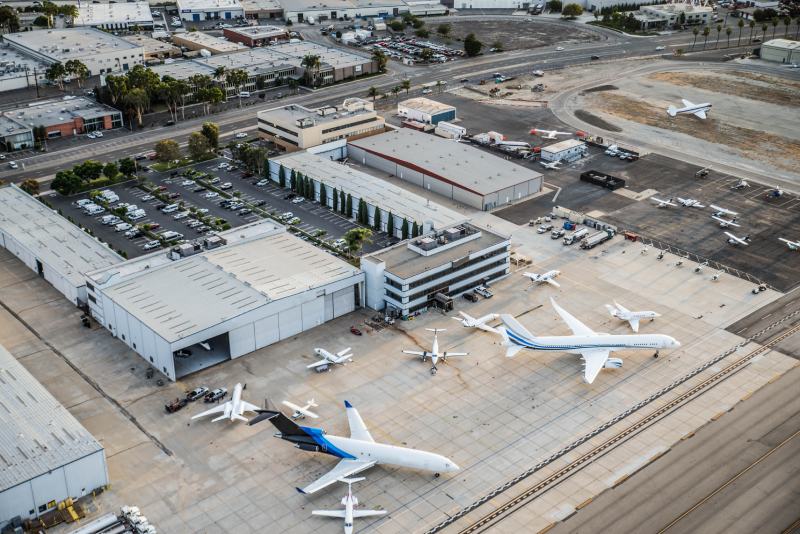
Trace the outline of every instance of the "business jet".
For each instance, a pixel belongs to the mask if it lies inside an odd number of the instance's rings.
[[[653,322],[655,318],[661,315],[653,311],[631,311],[625,308],[615,301],[614,302],[615,307],[607,304],[606,307],[612,316],[629,323],[632,330],[636,333],[638,333],[640,320],[647,319]]]
[[[634,334],[620,335],[596,333],[587,326],[556,304],[555,300],[551,298],[551,304],[572,331],[574,335],[560,336],[535,336],[528,331],[511,315],[501,313],[501,320],[505,326],[499,327],[506,350],[506,357],[513,357],[523,348],[534,350],[559,351],[579,354],[584,361],[584,381],[591,384],[603,368],[621,368],[623,363],[621,359],[608,357],[612,351],[628,349],[656,349],[654,356],[657,357],[660,349],[677,349],[681,344],[670,336],[659,334]]]
[[[674,117],[679,114],[692,114],[702,119],[707,119],[707,112],[709,112],[712,106],[710,103],[694,104],[685,99],[681,99],[684,107],[680,108],[670,105],[667,110],[667,112],[670,117]]]
[[[323,348],[314,348],[314,354],[322,357],[322,359],[314,363],[307,365],[308,369],[332,365],[343,365],[347,362],[352,362],[352,357],[351,348],[349,347],[334,354]]]
[[[350,429],[350,438],[325,434],[324,430],[317,428],[300,426],[279,411],[259,410],[257,415],[248,424],[253,425],[268,419],[278,431],[274,436],[295,444],[296,448],[306,451],[320,452],[340,458],[338,464],[311,484],[297,490],[303,494],[312,494],[329,486],[340,479],[360,473],[376,465],[385,464],[432,472],[438,477],[440,473],[457,471],[461,468],[451,460],[441,455],[429,452],[375,442],[358,412],[349,402],[344,401]]]
[[[446,330],[444,329],[435,329],[426,328],[426,330],[434,332],[434,337],[431,351],[420,351],[402,350],[403,353],[419,356],[424,363],[430,357],[432,365],[430,371],[432,375],[435,375],[437,371],[437,364],[440,358],[442,361],[446,362],[447,358],[453,356],[466,356],[470,353],[462,352],[439,352],[438,339],[438,333]]]
[[[740,238],[731,233],[726,231],[725,234],[730,238],[726,241],[730,244],[734,246],[742,245],[744,246],[748,245],[750,240],[750,236],[746,235]]]
[[[659,208],[666,208],[670,206],[675,207],[678,205],[674,203],[673,203],[671,198],[667,200],[656,198],[658,197],[651,197],[651,201],[652,200],[656,202],[656,207]]]
[[[556,161],[550,162],[540,161],[540,164],[544,167],[551,170],[558,170],[560,167],[561,163],[560,161]]]
[[[213,408],[193,416],[191,419],[195,419],[218,413],[223,414],[211,420],[215,422],[225,419],[229,419],[230,421],[239,420],[246,422],[249,420],[242,416],[244,412],[257,412],[260,408],[257,406],[242,400],[243,385],[238,382],[234,388],[232,396],[230,400],[220,404]]]
[[[723,273],[725,272],[721,270],[713,275],[712,275],[712,276],[710,280],[714,282],[718,281]]]
[[[718,222],[721,228],[736,227],[742,226],[736,222],[736,217],[730,220],[719,217],[715,215],[712,215],[712,219]]]
[[[697,200],[689,198],[685,199],[680,197],[677,197],[678,202],[685,207],[705,208],[705,206]]]
[[[738,183],[731,187],[732,190],[738,190],[750,187],[749,183],[745,180],[741,179]]]
[[[286,400],[282,401],[282,404],[293,410],[293,414],[291,416],[292,420],[295,420],[305,418],[306,416],[314,419],[318,418],[318,415],[310,410],[310,408],[317,407],[319,405],[315,403],[314,399],[310,399],[304,406],[300,406]]]
[[[534,273],[528,272],[524,272],[523,276],[528,278],[534,283],[547,283],[552,285],[556,287],[560,287],[560,284],[553,280],[560,275],[560,271],[556,270],[551,270],[541,274]]]
[[[555,139],[559,136],[566,135],[574,135],[570,132],[563,132],[552,130],[553,131],[536,129],[535,128],[530,130],[530,135],[536,135],[541,137],[544,139]]]
[[[722,217],[726,216],[731,217],[738,217],[739,213],[713,204],[708,207],[716,210],[713,215],[717,217]]]
[[[388,512],[384,510],[356,510],[355,507],[358,506],[358,499],[352,493],[352,484],[366,479],[363,476],[356,478],[340,478],[338,481],[348,484],[348,494],[342,498],[341,503],[345,508],[342,510],[316,510],[312,511],[312,515],[344,519],[344,534],[352,534],[354,531],[353,523],[355,518],[368,517],[383,515]]]
[[[488,314],[479,318],[475,318],[462,311],[458,311],[462,318],[456,317],[452,317],[452,319],[460,322],[464,327],[481,329],[488,332],[497,333],[497,330],[493,327],[487,325],[487,323],[496,319],[500,316],[495,313]]]
[[[789,249],[789,250],[796,251],[800,250],[800,240],[796,241],[791,241],[784,238],[779,238],[779,240],[785,243]]]

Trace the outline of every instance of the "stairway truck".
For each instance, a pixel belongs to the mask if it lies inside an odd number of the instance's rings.
[[[567,246],[579,241],[588,235],[589,231],[588,229],[584,227],[574,231],[566,235],[563,239],[563,245]]]
[[[614,233],[612,230],[604,230],[591,235],[584,238],[580,245],[580,248],[585,249],[591,249],[600,244],[605,242],[609,240],[613,237]]]

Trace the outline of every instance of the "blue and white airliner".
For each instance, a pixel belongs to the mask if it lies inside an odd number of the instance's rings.
[[[351,434],[349,438],[325,434],[324,430],[317,428],[300,426],[279,411],[259,410],[257,415],[247,424],[252,425],[267,419],[279,430],[274,436],[293,443],[301,450],[324,453],[340,458],[339,462],[334,468],[306,487],[296,489],[303,494],[312,494],[335,483],[337,480],[357,474],[379,464],[384,464],[434,472],[438,478],[440,473],[458,471],[459,466],[446,457],[434,453],[375,442],[357,411],[349,402],[344,401]]]
[[[550,298],[553,307],[573,332],[573,336],[535,336],[523,327],[513,316],[506,314],[500,316],[504,326],[497,327],[503,337],[507,357],[513,357],[523,348],[548,351],[562,351],[580,355],[584,361],[584,381],[590,384],[594,381],[602,368],[622,368],[622,359],[609,357],[611,352],[619,350],[654,350],[657,358],[659,349],[677,349],[681,344],[671,336],[659,334],[635,334],[623,335],[596,333],[565,310],[556,304],[555,300]]]

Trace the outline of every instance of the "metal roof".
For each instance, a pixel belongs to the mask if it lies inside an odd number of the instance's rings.
[[[144,1],[138,1],[136,2],[114,3],[88,3],[79,4],[79,15],[74,20],[73,24],[76,26],[98,26],[108,24],[126,24],[133,25],[137,23],[142,23],[145,25],[153,25],[153,19],[149,3]]]
[[[483,151],[469,145],[404,128],[360,139],[347,141],[349,145],[363,149],[378,156],[408,167],[417,169],[432,177],[448,182],[454,186],[479,195],[486,195],[542,177],[540,173]]]
[[[574,139],[568,139],[561,141],[542,147],[541,151],[552,153],[556,153],[582,146],[585,146],[585,142]]]
[[[4,346],[0,345],[0,492],[103,449],[99,442],[77,421],[74,416],[51,395],[14,357]]]
[[[85,284],[83,273],[111,266],[124,261],[120,256],[106,245],[101,243],[43,204],[15,186],[0,188],[0,230],[11,236],[26,248],[33,251],[36,257],[68,279],[76,288]]]
[[[78,27],[74,28],[61,28],[4,34],[3,39],[13,45],[27,49],[34,53],[38,53],[54,62],[56,61],[65,62],[70,59],[91,58],[96,55],[111,52],[123,52],[132,51],[141,55],[144,51],[139,47],[112,34],[90,27]]]
[[[401,107],[405,107],[419,112],[433,115],[445,111],[455,110],[456,108],[453,106],[422,97],[418,97],[405,100],[398,104],[398,109]]]

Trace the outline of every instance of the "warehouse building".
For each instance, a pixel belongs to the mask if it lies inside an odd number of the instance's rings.
[[[180,57],[182,53],[181,49],[169,43],[148,36],[143,34],[132,34],[121,37],[125,40],[135,45],[143,47],[144,51],[144,56],[146,61]]]
[[[89,76],[127,71],[137,64],[144,64],[144,49],[110,33],[93,28],[62,28],[4,34],[3,38],[11,47],[28,56],[49,65],[66,62],[73,59],[79,60],[89,69]]]
[[[452,106],[422,97],[405,100],[399,103],[397,109],[398,115],[407,119],[423,123],[435,125],[442,121],[452,121],[456,119],[456,108]]]
[[[223,34],[229,41],[239,43],[251,47],[256,47],[265,46],[282,42],[287,42],[290,38],[288,30],[284,27],[266,25],[261,26],[254,26],[227,28],[223,28]]]
[[[510,238],[467,223],[460,223],[361,257],[361,267],[365,274],[367,307],[376,310],[385,310],[388,314],[403,317],[411,313],[436,306],[447,307],[453,305],[451,299],[476,287],[506,277],[510,272],[509,254]]]
[[[351,265],[289,233],[283,226],[264,220],[219,234],[198,245],[188,244],[177,247],[169,253],[160,252],[87,274],[87,283],[90,312],[95,319],[156,369],[172,380],[227,360],[239,357],[351,312],[362,305],[363,273]]]
[[[348,142],[348,156],[360,164],[381,170],[408,182],[466,205],[482,210],[486,210],[524,198],[539,192],[542,187],[542,174],[473,147],[434,136],[407,129],[401,129]]]
[[[306,21],[313,22],[329,20],[335,21],[340,18],[348,18],[395,17],[410,10],[408,6],[403,0],[326,0],[322,3],[318,0],[278,0],[283,8],[285,19],[294,22],[302,22]]]
[[[230,20],[244,18],[244,9],[238,0],[177,0],[177,6],[181,20],[197,22],[208,20]]]
[[[352,196],[352,211],[348,216],[355,217],[358,212],[359,201],[363,199],[367,205],[369,224],[374,228],[376,213],[380,223],[381,231],[388,232],[390,213],[392,220],[392,235],[401,239],[404,219],[410,231],[414,222],[425,232],[455,224],[466,218],[458,213],[380,178],[325,157],[307,152],[297,152],[292,154],[270,159],[269,176],[275,183],[280,183],[280,168],[284,167],[285,177],[289,177],[292,170],[314,181],[315,199],[319,202],[322,183],[325,189],[325,206],[342,209],[342,197]],[[334,191],[339,195],[335,205],[333,199]]]
[[[258,133],[261,138],[271,141],[288,151],[296,151],[343,139],[358,138],[383,132],[386,128],[383,117],[378,116],[371,102],[358,98],[348,98],[339,107],[329,106],[311,110],[298,104],[293,104],[258,112]]]
[[[145,1],[114,3],[78,3],[78,16],[73,20],[73,25],[98,28],[109,30],[126,29],[152,30],[154,23],[149,3]]]
[[[78,499],[108,485],[109,481],[104,448],[75,418],[72,414],[51,395],[6,348],[0,345],[0,404],[3,408],[0,429],[0,529],[16,518],[23,520],[36,518],[53,509],[68,498]]]
[[[762,44],[760,51],[760,56],[763,60],[781,63],[790,65],[800,63],[800,41],[784,39],[773,39]]]
[[[179,34],[174,34],[171,39],[175,45],[194,51],[198,51],[204,49],[214,55],[234,53],[242,51],[248,48],[241,44],[200,32],[186,32]]]
[[[283,9],[277,0],[240,0],[246,16],[247,18],[252,20],[265,19],[278,19],[282,17],[283,13]]]
[[[586,143],[575,139],[568,139],[541,148],[540,156],[542,161],[548,161],[552,162],[557,161],[571,162],[581,158],[587,153]]]
[[[12,184],[0,189],[0,245],[13,254],[32,270],[51,284],[71,302],[79,307],[87,302],[87,291],[84,273],[120,263],[124,260],[107,246],[101,243],[43,204]]]

